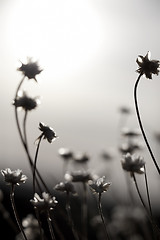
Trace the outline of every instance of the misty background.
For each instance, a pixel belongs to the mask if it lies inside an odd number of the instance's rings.
[[[113,1],[103,0],[83,0],[79,1],[71,0],[62,0],[58,1],[52,0],[0,0],[0,60],[1,98],[0,105],[1,113],[0,136],[1,168],[22,169],[25,174],[31,177],[28,162],[17,132],[12,103],[17,86],[23,75],[16,70],[20,65],[20,61],[25,62],[27,57],[31,57],[38,62],[43,71],[37,78],[38,84],[33,80],[25,80],[23,87],[31,97],[40,96],[42,101],[39,107],[28,114],[27,128],[31,154],[34,156],[36,146],[34,142],[40,134],[38,127],[40,121],[54,128],[59,138],[50,145],[46,140],[41,143],[37,166],[44,178],[52,180],[63,180],[62,170],[63,162],[58,153],[59,147],[66,147],[76,152],[86,152],[91,158],[88,167],[96,173],[105,174],[108,181],[112,181],[114,189],[123,183],[123,172],[121,168],[121,155],[117,152],[120,136],[119,122],[120,118],[119,108],[123,106],[128,107],[132,110],[126,125],[131,129],[139,128],[134,109],[133,89],[137,76],[138,78],[136,59],[139,54],[144,56],[150,50],[152,59],[160,59],[160,35],[159,31],[160,15],[160,2],[156,0],[130,0]],[[141,79],[138,91],[139,104],[142,118],[147,135],[155,153],[158,157],[160,152],[153,134],[160,131],[160,112],[159,107],[160,93],[160,85],[159,76],[153,76],[153,80]],[[143,154],[149,167],[149,175],[154,177],[151,182],[151,190],[155,191],[158,187],[156,182],[158,177],[149,155],[144,146]],[[106,175],[108,166],[101,158],[102,151],[113,151],[114,158],[109,168],[113,174]],[[23,117],[23,112],[19,113]]]

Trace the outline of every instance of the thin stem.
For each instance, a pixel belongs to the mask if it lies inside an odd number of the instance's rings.
[[[68,217],[69,224],[72,230],[72,232],[74,236],[75,239],[78,240],[79,238],[74,226],[74,224],[72,218],[70,204],[70,196],[69,192],[65,193],[67,194],[66,199],[66,209]]]
[[[148,210],[143,199],[139,189],[137,181],[134,173],[132,173],[132,175],[136,188],[138,194],[142,204],[147,214],[148,218],[151,223],[153,228],[155,228],[153,229],[157,231],[156,232],[160,237],[160,230],[156,223],[155,223],[153,219],[148,212]]]
[[[83,240],[86,240],[87,238],[87,193],[86,184],[87,183],[83,182],[83,196],[82,211],[82,228],[83,236]]]
[[[14,200],[14,184],[12,184],[11,187],[10,198],[14,214],[15,217],[19,228],[21,232],[21,234],[22,234],[24,239],[27,240],[27,238],[24,231],[20,220],[18,215]]]
[[[35,192],[35,186],[36,180],[35,182],[36,178],[36,167],[38,156],[39,149],[40,145],[43,135],[42,133],[38,139],[38,142],[36,151],[35,156],[33,168],[33,195]]]
[[[44,236],[42,231],[41,222],[38,210],[36,208],[35,211],[38,222],[40,232],[40,236],[41,240],[44,240]]]
[[[52,222],[49,211],[48,209],[47,214],[47,220],[50,232],[52,240],[56,240],[55,236],[51,222]]]
[[[148,182],[146,171],[146,167],[144,164],[144,170],[145,178],[145,182],[146,186],[147,196],[149,208],[150,214],[152,218],[153,216],[151,204],[149,191]]]
[[[160,176],[160,169],[157,163],[153,153],[149,144],[144,130],[143,127],[139,111],[138,103],[137,98],[137,89],[139,81],[142,75],[142,73],[139,75],[134,87],[134,94],[135,106],[138,120],[141,131],[146,144],[152,159],[159,174]]]
[[[100,214],[104,229],[105,235],[107,240],[111,240],[110,239],[108,232],[107,227],[105,223],[105,221],[102,210],[101,199],[101,193],[99,193],[98,202],[98,206],[99,214]]]

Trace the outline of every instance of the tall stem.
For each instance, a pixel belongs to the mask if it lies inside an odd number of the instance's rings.
[[[10,198],[14,214],[15,217],[19,228],[22,234],[24,239],[27,240],[27,238],[24,231],[20,220],[18,215],[14,200],[14,184],[11,185]]]
[[[41,240],[44,240],[44,236],[43,231],[41,224],[41,222],[38,210],[36,208],[35,211],[38,222],[40,232],[40,236]]]
[[[82,211],[82,228],[83,236],[83,240],[86,240],[87,238],[87,191],[86,184],[84,181],[83,186],[83,196]]]
[[[56,240],[53,229],[52,225],[51,221],[52,222],[49,211],[48,209],[47,214],[47,220],[50,232],[51,236],[51,238],[52,240]]]
[[[36,151],[35,156],[33,168],[33,195],[35,192],[35,186],[36,180],[35,182],[36,178],[36,167],[38,156],[39,149],[40,145],[43,135],[42,133],[40,137],[39,137]]]
[[[111,240],[110,239],[108,232],[107,227],[105,223],[105,221],[102,210],[101,199],[101,193],[99,193],[98,200],[98,206],[99,214],[100,214],[103,225],[104,230],[105,234],[107,240]]]
[[[137,89],[139,81],[142,75],[142,73],[139,75],[134,87],[134,94],[135,106],[138,120],[139,124],[143,137],[148,149],[152,159],[159,174],[160,176],[160,169],[157,163],[153,153],[149,144],[144,130],[143,127],[139,111],[137,96]]]
[[[151,204],[149,191],[148,182],[146,170],[146,166],[144,164],[144,168],[145,180],[147,195],[148,203],[151,217],[153,217]]]

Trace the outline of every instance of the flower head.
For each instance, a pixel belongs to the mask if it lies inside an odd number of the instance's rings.
[[[23,92],[23,95],[21,97],[17,97],[14,101],[13,104],[16,108],[20,107],[26,111],[30,111],[36,108],[38,104],[39,101],[38,98],[32,98],[27,96],[26,92]]]
[[[135,151],[140,150],[142,149],[142,145],[138,142],[137,141],[134,141],[130,142],[122,143],[120,147],[119,146],[119,150],[122,154],[126,154],[128,153],[133,154]]]
[[[22,72],[24,76],[28,77],[28,79],[35,79],[33,80],[37,81],[36,79],[36,75],[40,74],[42,71],[42,69],[39,69],[39,67],[37,63],[38,62],[32,62],[32,60],[30,59],[28,59],[28,63],[27,64],[23,64],[23,62],[20,68],[17,68],[19,69],[17,70]]]
[[[57,138],[56,134],[52,128],[48,126],[41,122],[39,124],[39,130],[42,131],[43,138],[48,140],[49,143],[52,143],[54,139],[55,140]]]
[[[139,66],[138,70],[137,71],[138,73],[143,74],[146,76],[146,78],[151,79],[152,79],[152,74],[157,74],[158,76],[159,70],[159,61],[157,60],[150,60],[150,52],[148,52],[145,57],[144,57],[140,55],[138,57],[136,61]]]
[[[126,171],[130,172],[131,174],[131,175],[135,173],[142,174],[144,173],[144,167],[145,163],[142,157],[139,156],[137,157],[134,156],[129,153],[127,153],[124,157],[121,162],[122,166],[122,168]]]
[[[34,207],[35,208],[36,208],[40,211],[46,211],[53,210],[57,204],[58,203],[55,197],[51,197],[50,194],[49,194],[45,192],[42,193],[42,198],[40,198],[40,196],[36,193],[34,194],[34,198],[35,199],[31,200],[30,201]]]
[[[58,152],[61,157],[65,160],[68,160],[72,158],[73,154],[71,150],[67,148],[60,148]]]
[[[64,192],[75,194],[76,194],[76,192],[74,186],[71,182],[60,182],[60,183],[56,185],[54,189],[59,191]]]
[[[20,185],[22,183],[26,183],[24,182],[28,179],[27,178],[24,174],[23,176],[22,170],[18,169],[14,171],[10,171],[12,170],[9,168],[5,168],[7,169],[1,170],[1,172],[4,177],[5,182],[10,185]]]
[[[94,193],[96,193],[100,194],[107,191],[109,188],[111,184],[110,182],[106,183],[104,182],[105,176],[104,176],[100,178],[99,178],[95,181],[93,182],[92,180],[89,185]]]
[[[123,128],[122,130],[122,134],[123,136],[131,138],[140,136],[141,134],[139,130],[138,129],[132,130],[131,130],[127,128]]]
[[[65,178],[67,181],[78,182],[85,182],[83,183],[90,181],[88,180],[93,180],[93,177],[91,173],[87,171],[83,171],[79,170],[78,171],[70,172],[72,173],[67,173],[65,174]]]
[[[85,163],[89,161],[90,157],[85,153],[82,153],[78,152],[80,153],[75,154],[73,159],[75,159],[73,160],[77,163]]]

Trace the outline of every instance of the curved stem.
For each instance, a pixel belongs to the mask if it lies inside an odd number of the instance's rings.
[[[48,209],[47,214],[47,220],[50,232],[51,236],[51,238],[52,240],[56,240],[53,229],[51,222],[52,222],[49,211]]]
[[[33,168],[33,195],[35,192],[35,184],[36,180],[35,182],[36,178],[36,167],[38,155],[40,145],[43,135],[42,133],[38,139],[38,142],[35,156]]]
[[[27,240],[27,238],[24,231],[20,220],[18,215],[14,200],[14,184],[12,184],[11,187],[10,198],[14,214],[19,228],[22,234],[24,239]]]
[[[138,106],[137,93],[137,89],[139,81],[142,75],[142,73],[139,75],[134,87],[134,94],[135,106],[138,120],[139,124],[143,137],[148,149],[154,163],[157,170],[160,176],[160,169],[157,163],[153,153],[149,144],[144,130],[143,127],[140,115]]]
[[[107,228],[105,222],[105,221],[102,210],[101,199],[101,193],[99,193],[98,201],[98,205],[99,213],[100,214],[104,229],[106,237],[107,240],[111,240],[110,239]]]

